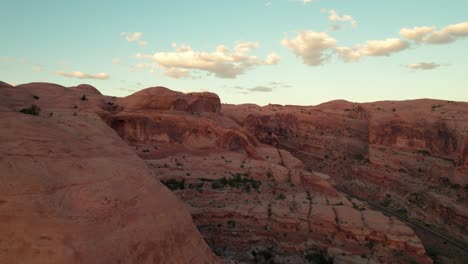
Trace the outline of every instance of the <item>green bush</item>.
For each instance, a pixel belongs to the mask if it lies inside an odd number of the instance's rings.
[[[213,189],[222,189],[226,187],[229,187],[243,190],[246,192],[250,192],[251,188],[252,189],[258,190],[261,184],[261,182],[248,177],[246,173],[242,175],[238,173],[236,174],[230,174],[233,176],[229,178],[224,177],[220,179],[212,181],[211,185]]]
[[[185,188],[185,181],[183,179],[179,181],[178,181],[175,179],[170,179],[166,181],[161,181],[165,186],[172,190],[179,190],[177,189],[184,190]]]
[[[37,116],[38,116],[41,110],[38,106],[33,104],[30,108],[24,108],[19,111],[20,112],[26,114]]]
[[[423,155],[426,156],[430,156],[431,153],[427,150],[418,150],[418,153]]]
[[[308,263],[321,264],[333,264],[333,258],[327,257],[323,250],[318,250],[320,251],[311,251],[307,252],[304,256],[306,260]]]

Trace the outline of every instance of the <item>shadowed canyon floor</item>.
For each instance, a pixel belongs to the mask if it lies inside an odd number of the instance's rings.
[[[341,263],[433,263],[464,263],[467,252],[446,254],[426,248],[412,228],[395,216],[387,216],[361,200],[371,201],[405,219],[410,218],[436,232],[441,232],[462,245],[466,245],[468,209],[466,202],[468,181],[468,103],[427,100],[357,104],[343,101],[335,101],[313,107],[287,106],[226,105],[213,93],[183,94],[160,87],[146,89],[124,98],[104,96],[88,84],[68,88],[48,83],[33,83],[14,87],[0,83],[1,139],[0,158],[2,186],[0,190],[0,229],[8,239],[0,241],[0,259],[12,260],[19,254],[28,262],[44,263],[49,255],[58,261],[96,263],[103,259],[115,263],[155,262],[164,263],[211,263],[217,261],[215,254],[224,263],[306,263],[314,261]],[[338,188],[357,196],[360,200],[340,192]],[[160,181],[173,191],[174,195],[161,185]],[[42,236],[52,238],[43,242]]]

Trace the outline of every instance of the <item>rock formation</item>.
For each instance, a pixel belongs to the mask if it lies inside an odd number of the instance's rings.
[[[79,93],[67,88],[45,84],[36,84],[14,87],[15,91],[0,89],[0,143],[0,262],[5,263],[216,263],[217,259],[198,232],[184,204],[152,176],[152,172],[97,114],[69,107],[71,103],[80,103]],[[36,116],[19,113],[17,106],[28,107],[33,101],[43,110]],[[90,105],[103,99],[89,98],[89,109],[99,109],[98,105]]]

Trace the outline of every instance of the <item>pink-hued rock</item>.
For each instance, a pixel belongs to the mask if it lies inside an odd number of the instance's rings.
[[[7,263],[216,263],[217,259],[201,237],[184,205],[154,178],[143,162],[134,153],[96,114],[80,113],[75,117],[72,111],[62,112],[51,117],[26,115],[9,109],[0,112],[0,235],[0,262]]]
[[[82,85],[68,88],[51,84],[34,83],[15,87],[5,87],[0,90],[0,106],[12,115],[37,120],[37,124],[24,130],[33,133],[51,135],[51,139],[30,137],[14,145],[40,144],[42,153],[28,157],[45,165],[33,169],[51,181],[42,182],[40,177],[17,179],[40,185],[39,189],[51,190],[63,200],[47,196],[46,200],[21,201],[14,208],[40,215],[94,217],[69,221],[79,221],[76,226],[60,218],[52,225],[83,235],[75,242],[63,239],[53,245],[61,248],[57,254],[64,254],[71,243],[73,251],[89,252],[83,262],[89,262],[100,251],[107,262],[115,262],[125,256],[128,263],[157,258],[164,262],[211,263],[217,260],[196,231],[185,209],[186,205],[199,230],[212,249],[226,262],[253,262],[252,251],[271,248],[276,262],[305,263],[304,254],[310,250],[322,250],[337,263],[383,262],[388,263],[431,263],[419,238],[401,222],[373,211],[365,204],[352,200],[336,190],[335,186],[349,185],[351,189],[357,184],[346,181],[358,174],[374,185],[392,179],[390,187],[398,190],[399,178],[389,174],[377,174],[374,170],[379,163],[375,157],[368,167],[354,162],[356,153],[362,155],[363,160],[369,158],[369,123],[372,116],[362,107],[346,101],[335,101],[316,107],[287,106],[223,105],[222,111],[218,95],[208,93],[183,94],[160,87],[146,89],[124,98],[114,98],[101,95],[91,87]],[[15,112],[36,103],[42,110],[39,117],[26,116]],[[158,183],[161,179],[184,202],[185,207]],[[56,230],[37,219],[39,230]],[[130,149],[118,139],[117,134],[129,145]],[[134,245],[135,240],[151,241]],[[147,162],[146,168],[135,154]],[[28,222],[28,227],[35,231],[36,226]],[[66,183],[64,189],[56,188],[62,183]],[[12,169],[10,161],[4,167]],[[353,169],[343,169],[351,163]],[[58,178],[53,175],[67,175]],[[182,248],[175,250],[182,243]]]
[[[199,93],[191,93],[185,94],[180,92],[176,92],[163,87],[156,87],[152,88],[149,88],[142,90],[124,98],[118,100],[117,102],[126,108],[134,110],[173,110],[189,112],[206,112],[219,113],[221,106],[220,99],[216,94],[207,92]]]

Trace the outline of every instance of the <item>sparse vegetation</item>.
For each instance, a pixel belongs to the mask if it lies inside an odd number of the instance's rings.
[[[355,160],[359,161],[363,161],[365,159],[363,155],[359,153],[360,154],[355,154],[354,157]]]
[[[238,173],[233,175],[229,178],[224,177],[220,179],[212,181],[211,186],[214,189],[222,189],[226,187],[227,186],[232,187],[230,188],[242,189],[247,192],[250,192],[252,188],[258,191],[258,190],[261,184],[261,182],[253,179],[251,178],[246,174],[242,175]]]
[[[171,190],[184,190],[185,188],[185,181],[183,179],[179,181],[175,179],[170,179],[166,181],[161,180],[162,183]]]
[[[34,105],[30,105],[32,106],[28,108],[24,108],[19,111],[20,112],[26,114],[32,115],[34,116],[38,116],[41,110],[39,106],[32,104]]]
[[[82,95],[81,100],[84,101],[88,100],[86,96],[87,95]]]
[[[440,105],[433,105],[432,107],[432,111],[435,111],[436,107],[437,108],[443,107],[443,105],[438,104]]]
[[[279,194],[276,198],[278,200],[283,200],[287,198],[283,195],[283,194]]]
[[[41,98],[39,96],[35,95],[33,95],[32,98],[36,100],[39,100]]]
[[[269,168],[267,172],[267,176],[269,180],[273,175],[271,168]]]
[[[375,246],[376,242],[373,240],[369,240],[366,245],[368,248],[372,250]]]
[[[307,191],[307,196],[306,198],[309,202],[308,217],[310,218],[312,210],[312,197],[309,191]]]
[[[426,150],[422,149],[424,150],[419,150],[417,151],[418,153],[424,155],[425,156],[429,156],[432,154],[427,150]]]
[[[233,228],[235,228],[236,224],[237,223],[233,220],[228,220],[227,222],[227,226],[232,229]]]
[[[273,264],[274,262],[274,257],[272,248],[268,248],[266,249],[256,250],[252,250],[251,253],[254,258],[254,262],[257,263],[266,263]]]
[[[308,263],[321,264],[333,264],[333,258],[327,257],[323,250],[318,250],[320,251],[309,251],[304,255],[305,259]]]

